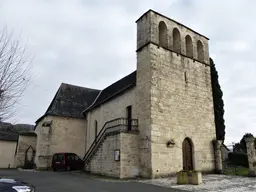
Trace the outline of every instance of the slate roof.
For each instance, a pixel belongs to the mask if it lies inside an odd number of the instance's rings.
[[[39,118],[36,122],[37,123],[44,117],[47,115],[61,116],[78,118],[82,118],[83,116],[82,111],[86,108],[90,106],[97,96],[99,94],[100,90],[83,87],[73,85],[65,83],[62,83],[60,86],[51,103],[43,116]]]
[[[0,122],[0,131],[6,132],[21,133],[19,132],[29,131],[33,131],[34,129],[34,125],[28,124],[13,124],[6,122]]]
[[[35,126],[30,124],[14,124],[13,127],[13,129],[20,133],[20,132],[29,131],[33,131]]]
[[[13,127],[14,126],[10,123],[6,122],[0,122],[0,131],[3,132],[1,131],[5,132],[9,131],[9,132],[14,130]]]
[[[114,83],[102,90],[91,106],[86,109],[85,109],[83,113],[87,113],[86,112],[95,108],[101,104],[123,93],[128,89],[136,85],[136,71],[135,71],[121,79]]]
[[[0,140],[3,141],[17,141],[18,139],[18,134],[17,133],[7,132],[0,132]]]

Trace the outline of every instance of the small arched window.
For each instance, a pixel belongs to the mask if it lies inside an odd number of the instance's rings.
[[[176,28],[174,28],[173,31],[173,50],[176,52],[180,53],[181,51],[181,36],[179,30]]]
[[[166,25],[162,20],[159,24],[158,28],[159,32],[159,46],[167,48],[168,44],[168,38],[167,27]]]
[[[204,61],[204,50],[202,42],[199,40],[197,42],[197,57],[198,55],[197,59],[202,62]]]
[[[97,121],[96,119],[94,123],[95,135],[95,140],[97,137],[98,131],[97,126],[98,128]]]
[[[188,34],[185,39],[186,49],[186,55],[189,57],[193,57],[193,46],[192,39]]]

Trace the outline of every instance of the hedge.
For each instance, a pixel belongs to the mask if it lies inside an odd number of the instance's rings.
[[[248,158],[247,154],[243,153],[239,153],[235,152],[237,153],[231,152],[233,153],[229,153],[228,156],[229,163],[232,165],[247,167],[247,168],[249,167],[248,162]]]

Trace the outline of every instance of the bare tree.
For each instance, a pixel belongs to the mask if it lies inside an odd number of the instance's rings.
[[[7,31],[5,27],[0,33],[0,118],[2,121],[10,118],[14,116],[16,112],[16,107],[19,102],[22,95],[28,84],[29,80],[29,72],[31,65],[31,61],[25,59],[26,46],[22,46],[20,40],[13,40],[13,35]]]

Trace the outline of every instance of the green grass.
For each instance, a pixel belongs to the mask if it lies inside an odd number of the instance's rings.
[[[248,176],[248,173],[249,169],[244,167],[235,167],[237,168],[233,167],[228,167],[230,168],[225,169],[224,174],[227,175],[231,175],[244,176]]]

